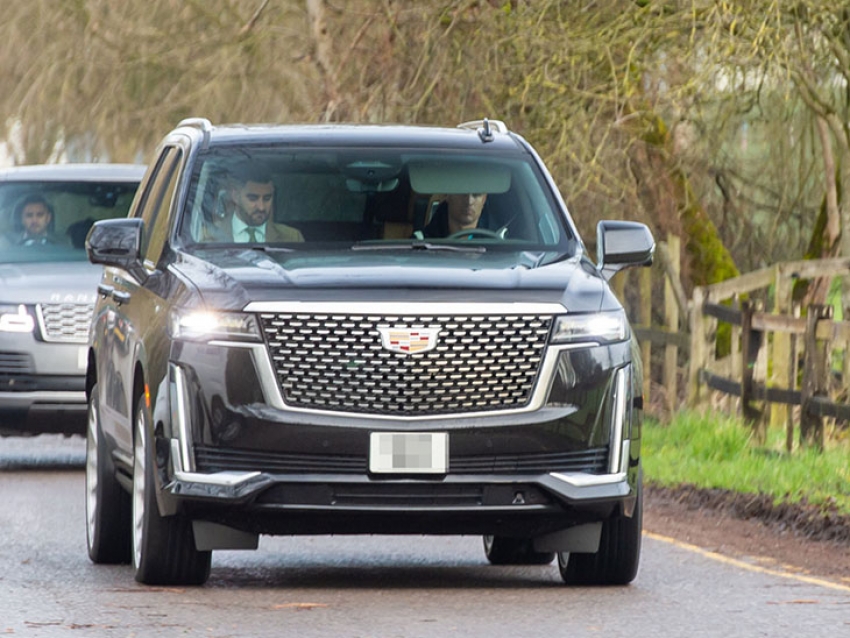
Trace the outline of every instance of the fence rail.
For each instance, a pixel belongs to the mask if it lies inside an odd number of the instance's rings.
[[[679,353],[684,354],[688,404],[694,407],[706,404],[710,391],[728,397],[761,438],[768,424],[786,428],[786,449],[793,449],[795,425],[799,425],[800,439],[803,444],[823,447],[823,419],[829,417],[850,422],[850,400],[847,395],[850,382],[850,321],[835,321],[832,307],[814,304],[804,309],[792,302],[794,281],[841,277],[850,278],[850,258],[786,262],[713,285],[695,288],[689,300],[678,281],[679,241],[669,236],[666,243],[659,243],[659,266],[638,272],[639,305],[634,330],[641,344],[644,369],[658,371],[660,357],[652,357],[653,347],[665,349],[659,372],[645,375],[664,387],[671,411],[677,407],[679,392],[676,380],[682,364],[677,363]],[[652,271],[665,277],[663,312],[651,311]],[[664,323],[654,325],[650,318],[663,313]],[[643,393],[649,393],[649,381],[647,377]]]

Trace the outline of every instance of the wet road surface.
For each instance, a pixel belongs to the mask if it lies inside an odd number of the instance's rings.
[[[85,553],[83,442],[82,438],[38,437],[34,439],[0,439],[0,635],[31,636],[340,636],[385,638],[573,636],[711,636],[850,635],[850,589],[753,570],[651,535],[645,537],[640,574],[632,586],[617,588],[565,588],[554,567],[492,567],[485,561],[479,537],[262,537],[258,552],[214,552],[210,581],[201,588],[160,588],[137,585],[128,566],[94,566]]]

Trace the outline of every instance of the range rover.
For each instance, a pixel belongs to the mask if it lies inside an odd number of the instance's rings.
[[[87,403],[85,392],[89,328],[102,268],[88,262],[83,242],[94,221],[126,216],[145,166],[108,164],[57,164],[14,167],[0,170],[0,436],[28,436],[49,433],[84,435],[86,429]]]

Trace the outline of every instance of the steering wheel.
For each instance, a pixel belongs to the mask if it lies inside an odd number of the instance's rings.
[[[470,229],[464,229],[451,234],[446,239],[471,239],[476,236],[494,239],[504,240],[504,236],[499,232],[484,228],[474,228]]]

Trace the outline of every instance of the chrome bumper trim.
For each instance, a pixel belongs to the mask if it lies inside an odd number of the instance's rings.
[[[199,473],[178,471],[174,473],[174,478],[178,481],[182,482],[209,485],[221,487],[234,487],[251,481],[261,476],[261,473],[257,471],[247,472],[218,472],[211,474],[203,474]]]
[[[391,302],[360,302],[356,304],[356,312],[352,312],[352,304],[348,302],[279,301],[261,302],[254,301],[246,305],[243,310],[247,312],[261,312],[325,314],[329,313],[366,315],[371,314],[408,315],[441,315],[464,314],[484,315],[491,314],[550,314],[554,315],[567,313],[567,309],[560,303],[529,303],[525,302],[507,303],[491,303],[475,304],[459,302],[415,303],[406,304]]]
[[[627,475],[624,471],[613,474],[595,475],[583,473],[550,473],[549,476],[575,487],[591,487],[623,483],[627,481]]]

